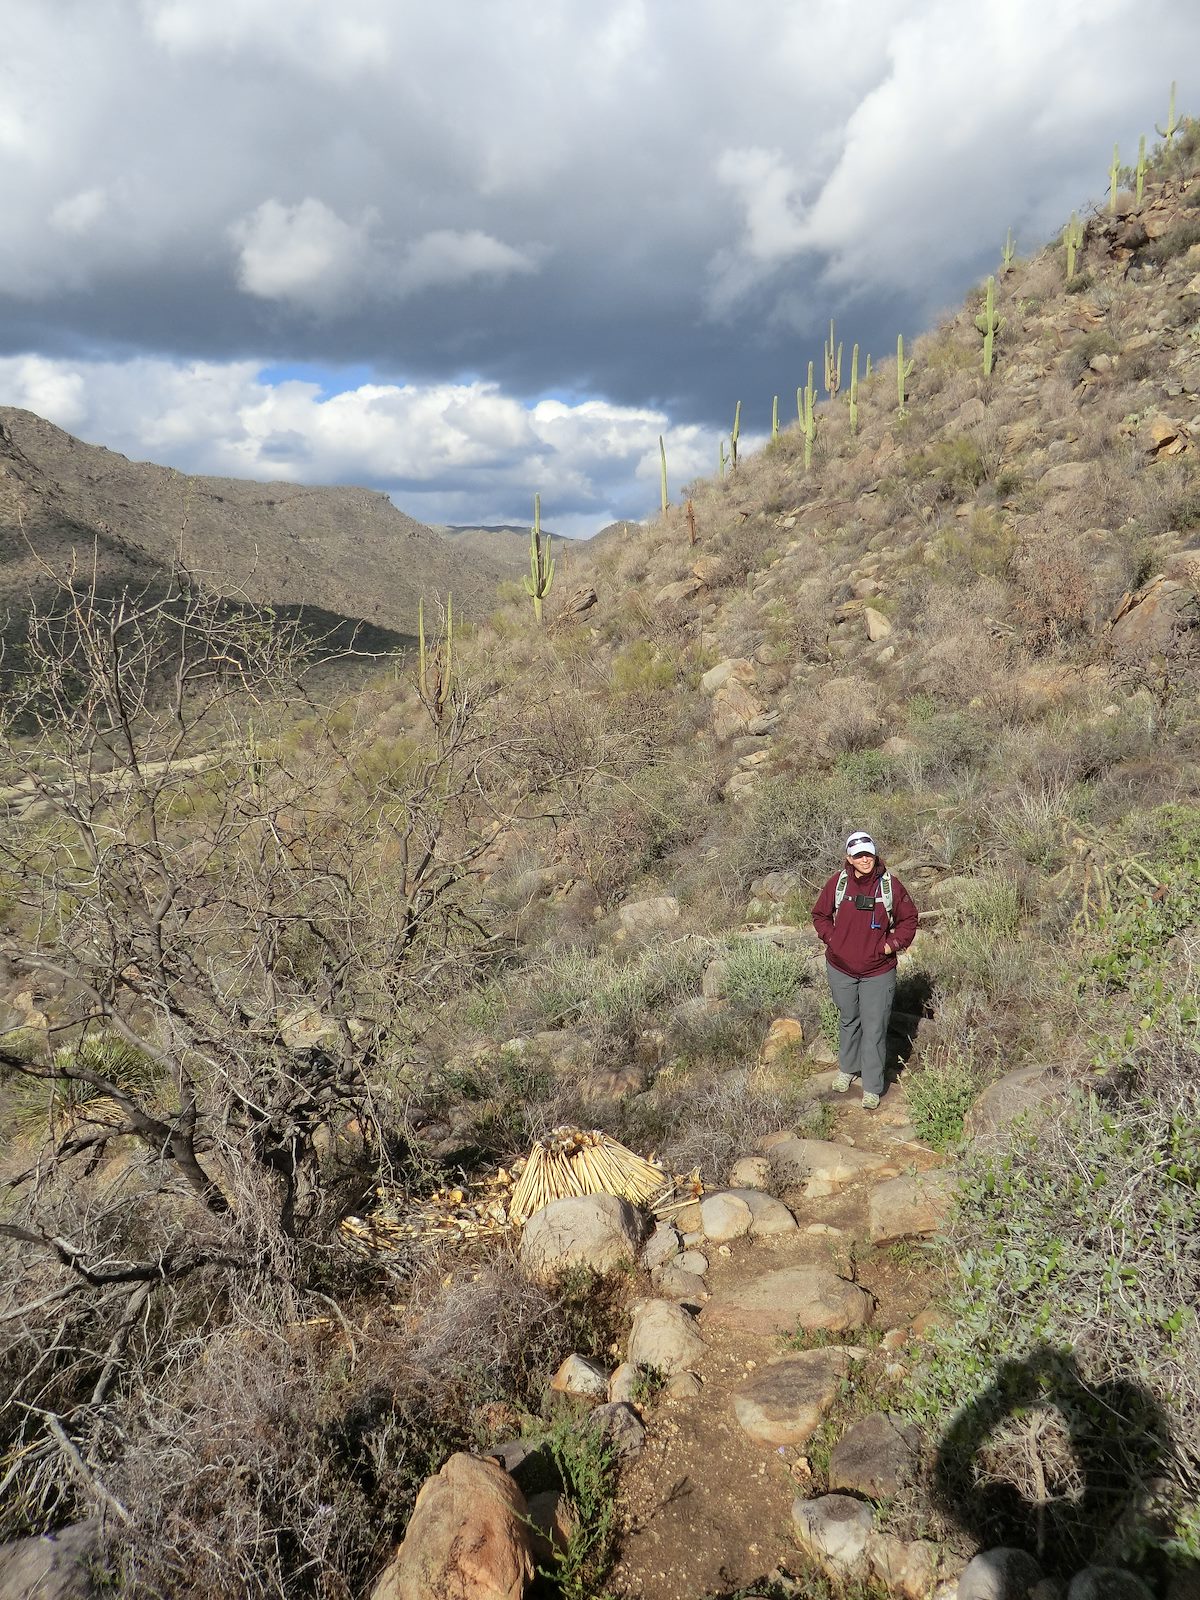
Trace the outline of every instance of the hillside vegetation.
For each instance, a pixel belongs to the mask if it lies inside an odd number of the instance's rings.
[[[427,649],[330,708],[293,697],[304,641],[250,614],[230,623],[201,590],[121,617],[66,591],[34,643],[36,668],[7,709],[24,732],[5,747],[9,789],[37,797],[0,849],[8,1026],[1,1358],[0,1533],[9,1538],[104,1512],[107,1571],[128,1595],[365,1594],[405,1527],[417,1488],[456,1448],[484,1448],[534,1425],[549,1375],[568,1352],[610,1360],[645,1275],[528,1281],[504,1237],[355,1256],[337,1227],[346,1214],[394,1213],[509,1163],[555,1124],[592,1126],[715,1187],[764,1134],[845,1130],[844,1109],[806,1091],[830,1055],[827,1007],[808,912],[851,827],[868,827],[922,909],[922,932],[901,966],[896,1064],[914,1141],[954,1164],[959,1207],[937,1247],[846,1245],[845,1274],[874,1286],[898,1275],[927,1314],[886,1384],[845,1386],[833,1423],[875,1407],[903,1413],[923,1429],[925,1476],[881,1513],[894,1532],[956,1553],[1020,1540],[1019,1507],[1050,1503],[1038,1553],[1060,1577],[1097,1558],[1130,1564],[1159,1595],[1200,1552],[1200,792],[1200,124],[1187,120],[1155,154],[1143,191],[1088,219],[1070,265],[1062,239],[995,274],[992,372],[984,374],[987,291],[868,379],[815,405],[810,438],[800,422],[648,525],[609,534],[546,595],[542,626],[515,584],[485,619],[447,628],[427,609]],[[559,1422],[554,1450],[579,1515],[575,1541],[540,1581],[545,1593],[600,1595],[639,1507],[619,1500],[614,1465]],[[981,1137],[980,1094],[1019,1067],[1051,1069],[1047,1118]],[[780,1016],[798,1023],[788,1048],[763,1060],[764,1035]],[[828,1461],[811,1448],[814,1491]]]

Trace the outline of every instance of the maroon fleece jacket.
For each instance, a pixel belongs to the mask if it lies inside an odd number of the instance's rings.
[[[886,912],[878,886],[885,866],[878,860],[870,872],[862,879],[850,868],[845,898],[834,916],[835,895],[840,869],[825,884],[812,912],[812,923],[826,950],[829,964],[846,975],[857,978],[878,976],[897,967],[896,951],[910,946],[917,929],[918,912],[909,894],[896,876],[892,874],[893,908],[893,926],[888,929]],[[875,911],[861,910],[854,903],[854,895],[867,893],[875,897]],[[892,953],[884,953],[885,942],[891,946]],[[872,929],[872,921],[883,926]]]

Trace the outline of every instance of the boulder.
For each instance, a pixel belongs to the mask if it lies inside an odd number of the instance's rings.
[[[645,1442],[645,1427],[631,1404],[624,1402],[613,1402],[598,1406],[588,1419],[587,1427],[600,1433],[620,1459],[630,1459],[640,1454]]]
[[[752,1187],[743,1189],[729,1189],[728,1193],[743,1201],[751,1211],[750,1236],[760,1237],[795,1231],[797,1224],[794,1215],[783,1202],[757,1189]]]
[[[595,1401],[607,1401],[609,1393],[609,1379],[604,1370],[591,1360],[574,1353],[567,1356],[550,1381],[550,1388],[554,1392]]]
[[[628,1201],[610,1195],[572,1196],[551,1202],[527,1220],[522,1233],[520,1258],[523,1269],[532,1277],[548,1277],[571,1267],[582,1266],[601,1274],[637,1258],[642,1238],[642,1225],[638,1213]]]
[[[828,1473],[829,1484],[832,1489],[845,1490],[879,1500],[894,1495],[910,1473],[919,1440],[919,1430],[884,1413],[873,1413],[851,1426],[836,1444],[831,1454]]]
[[[706,1238],[715,1244],[725,1243],[749,1233],[753,1219],[750,1207],[742,1197],[726,1192],[718,1191],[705,1196],[700,1205],[702,1230]]]
[[[959,1580],[956,1600],[1025,1600],[1044,1576],[1037,1561],[1024,1550],[1007,1547],[997,1547],[978,1554],[968,1563]]]
[[[693,576],[666,585],[656,592],[653,601],[655,607],[684,605],[699,592],[703,585],[699,577]]]
[[[826,1329],[835,1333],[861,1326],[869,1314],[871,1302],[865,1291],[824,1267],[808,1265],[774,1270],[724,1289],[712,1299],[701,1314],[702,1324],[765,1336],[792,1331],[798,1327],[808,1330]]]
[[[1132,595],[1125,595],[1111,619],[1107,646],[1110,657],[1120,663],[1139,663],[1156,656],[1176,656],[1200,651],[1200,597],[1191,584],[1159,575]]]
[[[732,678],[715,693],[713,701],[713,732],[718,741],[725,741],[750,731],[766,731],[761,725],[766,712],[765,706],[748,685]]]
[[[708,1298],[707,1290],[703,1276],[682,1266],[680,1258],[666,1262],[651,1273],[652,1284],[657,1294],[665,1298],[690,1305],[700,1303]]]
[[[452,1594],[459,1600],[520,1600],[535,1572],[524,1495],[497,1463],[458,1452],[420,1490],[402,1542],[374,1588],[370,1600],[430,1600],[431,1595]]]
[[[977,1096],[965,1119],[964,1132],[972,1139],[986,1139],[1007,1129],[1018,1117],[1035,1112],[1055,1099],[1061,1091],[1061,1080],[1050,1066],[1036,1064],[1014,1070],[986,1088]]]
[[[700,680],[699,688],[703,693],[714,694],[732,681],[747,684],[754,683],[756,674],[753,663],[745,658],[726,658],[704,673]]]
[[[760,1051],[761,1060],[767,1064],[773,1063],[789,1051],[798,1051],[803,1042],[804,1034],[802,1024],[794,1018],[783,1017],[772,1020]]]
[[[5,1600],[94,1600],[101,1592],[93,1581],[92,1564],[99,1540],[100,1526],[98,1520],[88,1520],[67,1526],[47,1535],[22,1538],[0,1545],[0,1595]]]
[[[944,1225],[952,1203],[954,1179],[951,1173],[943,1169],[896,1178],[878,1185],[870,1194],[868,1205],[869,1231],[872,1244],[886,1244],[905,1238],[934,1234]]]
[[[1077,490],[1085,486],[1091,477],[1093,469],[1088,462],[1064,462],[1050,467],[1041,477],[1040,485],[1046,492],[1060,492]]]
[[[674,1225],[660,1222],[642,1250],[640,1259],[642,1266],[648,1270],[652,1270],[678,1254],[683,1246],[680,1237]]]
[[[632,1364],[653,1369],[667,1376],[692,1368],[702,1359],[706,1346],[703,1334],[695,1319],[680,1307],[661,1300],[640,1301],[633,1309],[632,1326],[626,1358]]]
[[[756,1370],[732,1395],[733,1412],[744,1431],[756,1442],[773,1446],[804,1445],[818,1428],[838,1392],[841,1378],[849,1370],[853,1356],[845,1347],[826,1347],[779,1356]]]
[[[1084,1568],[1072,1578],[1067,1590],[1067,1600],[1152,1600],[1152,1592],[1142,1580],[1126,1569],[1110,1566],[1095,1565]]]
[[[673,896],[663,895],[627,902],[619,908],[617,914],[621,932],[627,937],[641,939],[669,929],[678,921],[680,913],[679,901]]]
[[[841,1186],[886,1164],[886,1157],[829,1141],[801,1138],[785,1135],[774,1138],[765,1149],[774,1180],[782,1185],[807,1187],[811,1184]]]
[[[848,1496],[833,1494],[810,1500],[799,1498],[793,1503],[792,1514],[794,1532],[801,1549],[825,1571],[833,1577],[860,1576],[866,1573],[868,1540],[873,1527],[873,1516],[869,1506]]]
[[[869,642],[877,642],[889,636],[892,631],[892,625],[889,619],[881,612],[870,606],[866,606],[863,611],[863,615]]]
[[[939,1547],[932,1542],[920,1539],[907,1542],[894,1535],[875,1530],[868,1536],[866,1558],[873,1574],[889,1591],[903,1595],[908,1600],[928,1600],[934,1593],[939,1567]]]
[[[763,1191],[768,1187],[771,1178],[770,1163],[765,1156],[745,1156],[738,1159],[730,1169],[729,1182],[730,1189],[749,1189]]]

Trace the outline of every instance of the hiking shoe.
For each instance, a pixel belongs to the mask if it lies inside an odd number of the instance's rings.
[[[839,1072],[833,1081],[831,1086],[834,1091],[840,1093],[846,1093],[850,1088],[853,1081],[852,1076],[844,1072]]]
[[[873,1110],[879,1107],[880,1101],[880,1096],[876,1094],[868,1092],[864,1092],[862,1098],[862,1107],[866,1110]]]

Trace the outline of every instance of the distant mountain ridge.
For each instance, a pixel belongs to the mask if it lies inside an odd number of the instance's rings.
[[[362,622],[399,637],[415,634],[418,600],[452,592],[462,614],[478,613],[487,606],[507,563],[451,541],[398,510],[384,493],[359,487],[318,487],[188,475],[87,444],[30,411],[0,406],[0,607],[23,614],[51,581],[39,562],[61,571],[74,560],[96,566],[97,581],[104,591],[151,579],[180,559],[221,594],[291,610],[300,607]]]

